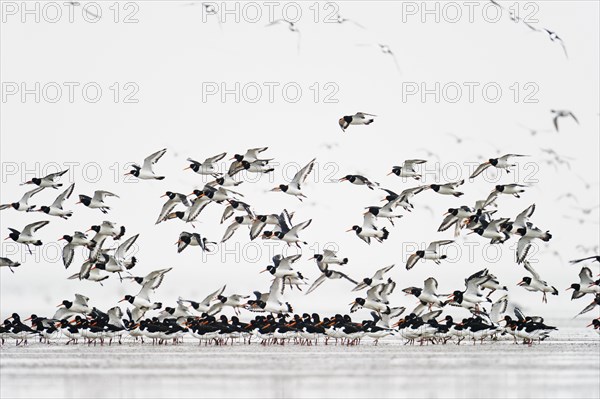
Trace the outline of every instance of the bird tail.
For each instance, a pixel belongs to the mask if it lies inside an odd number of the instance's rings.
[[[386,240],[387,239],[389,235],[389,232],[385,227],[381,230],[383,231],[383,235],[382,240]]]
[[[341,261],[340,265],[344,265],[348,263],[349,259],[347,258],[343,258],[342,263]]]
[[[552,235],[548,232],[550,231],[546,231],[546,232],[543,238],[541,239],[546,242],[550,240],[552,237]]]
[[[456,192],[452,194],[456,197],[459,197],[463,195],[465,193],[461,192]]]
[[[288,312],[293,313],[293,309],[291,305],[287,302],[286,303],[286,307],[287,305]]]
[[[551,288],[553,289],[552,294],[553,295],[558,295],[559,293],[557,289],[553,286]]]
[[[374,122],[374,119],[370,119],[364,123],[366,124],[364,125],[368,125]]]
[[[37,240],[35,243],[32,244],[36,246],[41,246],[43,244],[41,240]]]
[[[155,310],[157,309],[161,309],[162,307],[162,303],[160,302],[156,302],[158,303],[154,303],[153,309]]]
[[[164,180],[165,178],[165,176],[160,176],[155,178],[157,179],[155,180]]]

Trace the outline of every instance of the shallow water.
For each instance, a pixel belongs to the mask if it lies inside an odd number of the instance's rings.
[[[96,397],[321,397],[361,398],[366,397],[400,398],[405,397],[517,398],[566,397],[596,398],[600,397],[600,337],[589,329],[563,329],[544,342],[528,347],[507,341],[479,344],[408,346],[395,339],[383,340],[375,347],[370,341],[353,347],[320,344],[310,347],[296,345],[270,346],[236,344],[224,347],[200,346],[188,339],[185,344],[174,346],[157,346],[126,343],[105,347],[31,344],[26,347],[14,347],[12,342],[0,349],[0,397],[6,398],[63,397],[69,398]]]

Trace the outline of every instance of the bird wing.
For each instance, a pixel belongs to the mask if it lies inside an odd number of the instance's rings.
[[[21,199],[20,202],[27,203],[31,197],[43,190],[44,190],[44,187],[38,187],[25,193]]]
[[[539,274],[535,271],[531,264],[527,261],[524,261],[523,263],[526,270],[532,275],[534,279],[539,281],[542,282],[542,281]]]
[[[594,259],[597,257],[595,256],[592,256],[588,257],[579,259],[571,260],[570,263],[573,264],[579,263],[584,261],[587,260]]]
[[[136,296],[149,302],[151,302],[150,297],[150,292],[152,289],[152,282],[148,282],[144,284],[139,292]]]
[[[126,258],[127,253],[131,247],[135,242],[139,236],[139,234],[136,234],[123,242],[121,245],[119,245],[115,253],[115,258],[117,261],[119,263],[125,260]]]
[[[518,242],[517,245],[516,259],[517,263],[520,263],[524,261],[527,254],[528,253],[531,246],[531,238],[527,237],[521,237]]]
[[[332,274],[336,277],[331,277],[334,278],[342,278],[347,280],[354,284],[358,284],[357,282],[344,273],[337,271],[332,271]]]
[[[89,298],[80,294],[75,294],[75,299],[74,303],[85,307],[88,304]]]
[[[200,197],[193,201],[193,204],[188,209],[187,223],[188,222],[193,222],[207,205],[212,202],[208,197]]]
[[[310,293],[320,286],[327,278],[327,276],[323,273],[322,273],[317,280],[316,279],[307,291],[305,295],[309,294]]]
[[[50,223],[48,222],[50,221],[41,221],[33,223],[32,223],[24,227],[22,233],[24,235],[32,236],[35,232]]]
[[[458,222],[459,220],[457,217],[451,214],[448,214],[444,219],[438,228],[438,232],[444,231],[446,230]]]
[[[497,323],[501,314],[505,313],[507,308],[508,300],[508,295],[505,295],[492,304],[490,314],[490,321],[493,323]]]
[[[221,241],[222,242],[224,242],[228,240],[235,232],[241,225],[235,221],[233,223],[228,226]]]
[[[454,243],[454,240],[441,240],[439,241],[435,241],[430,243],[426,250],[427,251],[432,251],[437,253],[438,252],[440,247],[443,246],[453,243]]]
[[[481,209],[483,209],[495,202],[499,195],[499,193],[498,191],[494,189],[488,196],[481,207]]]
[[[63,248],[62,252],[63,262],[65,268],[68,268],[72,262],[74,257],[74,248],[71,244],[66,244]]]
[[[365,213],[364,217],[363,218],[363,229],[369,228],[368,229],[378,230],[377,226],[375,224],[376,217],[373,214],[369,213]]]
[[[316,158],[313,158],[308,164],[295,174],[294,179],[293,177],[292,183],[295,183],[299,185],[302,185],[305,181],[308,175],[310,174],[313,169]]]
[[[219,161],[225,157],[226,156],[226,152],[219,154],[212,157],[206,158],[204,162],[206,164],[211,164]]]
[[[427,162],[426,160],[416,159],[412,159],[408,160],[405,160],[403,164],[404,169],[414,172],[415,172],[414,166],[418,164],[422,164]]]
[[[470,177],[471,179],[479,175],[484,171],[491,166],[491,163],[489,162],[485,162],[481,164],[476,168],[476,169],[471,175]]]
[[[226,287],[226,285],[225,285],[214,292],[205,297],[200,303],[200,304],[205,306],[206,307],[210,306],[210,302],[223,293]]]
[[[382,298],[381,296],[383,289],[384,288],[382,284],[379,284],[375,286],[370,288],[367,292],[367,299],[378,302],[382,302]]]
[[[372,279],[375,280],[379,280],[383,279],[383,275],[391,270],[395,265],[396,264],[392,264],[392,265],[377,270]]]
[[[416,264],[420,258],[416,253],[415,254],[411,254],[408,259],[406,265],[406,269],[409,270],[413,268]]]
[[[143,168],[143,169],[151,171],[152,170],[152,166],[157,163],[160,158],[166,153],[167,149],[165,148],[150,155],[144,159]]]
[[[361,112],[357,112],[354,116],[361,119],[365,119],[368,116],[376,117],[377,115]]]
[[[98,190],[94,192],[93,200],[102,202],[107,197],[113,196],[119,198],[119,196],[110,192],[101,190]]]
[[[535,204],[532,204],[518,215],[515,219],[515,220],[514,224],[520,227],[525,227],[529,219],[533,214],[535,210]]]
[[[436,295],[436,292],[438,288],[438,283],[436,279],[432,277],[430,277],[424,281],[424,292],[431,295]]]
[[[57,178],[65,174],[68,170],[67,168],[66,170],[50,174],[49,174],[42,179],[53,181]]]
[[[290,234],[296,234],[296,235],[301,231],[308,227],[311,224],[312,220],[313,219],[310,219],[306,221],[298,224],[293,227],[290,230]]]
[[[282,303],[282,293],[283,285],[282,278],[276,277],[272,282],[269,291],[268,302],[276,303],[277,304],[281,305]]]
[[[72,183],[69,187],[58,196],[56,198],[51,206],[55,208],[62,209],[62,203],[71,196],[74,190],[75,183]]]
[[[262,222],[260,219],[256,218],[253,222],[251,226],[250,233],[250,239],[253,240],[258,237],[266,225],[266,222]]]
[[[580,285],[583,287],[587,287],[591,284],[594,283],[591,270],[587,267],[583,267],[580,272],[579,275],[580,281]]]

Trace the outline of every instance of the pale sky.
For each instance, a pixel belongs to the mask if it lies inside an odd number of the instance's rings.
[[[223,207],[212,203],[201,215],[195,229],[176,220],[154,226],[167,189],[187,194],[207,181],[186,168],[186,157],[201,160],[225,151],[229,157],[253,147],[269,146],[266,157],[275,159],[277,171],[237,187],[257,213],[295,212],[295,221],[314,220],[301,237],[309,243],[296,267],[313,282],[320,275],[309,248],[332,242],[351,263],[339,269],[358,280],[382,267],[395,263],[390,276],[399,283],[391,304],[411,309],[416,302],[399,291],[407,286],[421,286],[425,277],[437,277],[441,293],[463,288],[463,278],[487,266],[510,290],[509,297],[532,313],[554,318],[573,316],[591,301],[591,296],[572,302],[564,289],[577,280],[580,267],[567,264],[569,259],[586,255],[575,247],[599,245],[598,208],[586,215],[575,207],[595,207],[599,202],[599,46],[598,3],[593,1],[542,1],[522,13],[535,12],[536,27],[554,30],[565,42],[569,57],[548,35],[511,22],[506,13],[494,24],[482,16],[485,2],[476,7],[470,23],[467,6],[460,2],[462,17],[455,24],[443,19],[445,3],[439,3],[441,19],[422,14],[421,2],[336,2],[341,15],[363,26],[322,22],[334,10],[320,3],[319,24],[310,3],[302,3],[297,35],[282,24],[269,27],[268,7],[262,2],[255,3],[263,14],[259,22],[244,21],[245,3],[239,3],[239,23],[233,14],[204,17],[201,3],[144,1],[121,5],[117,24],[108,3],[102,5],[102,16],[96,24],[84,21],[80,6],[69,23],[67,7],[62,6],[63,17],[55,23],[21,14],[20,3],[3,2],[0,68],[2,84],[1,156],[2,172],[0,203],[16,202],[30,186],[18,186],[29,178],[72,165],[62,183],[76,182],[74,195],[65,205],[75,213],[69,221],[7,210],[0,213],[0,230],[5,238],[8,226],[19,229],[37,220],[51,220],[38,234],[44,243],[31,258],[24,247],[3,240],[0,253],[24,264],[13,272],[0,270],[1,316],[14,312],[52,315],[55,304],[78,293],[90,296],[92,305],[107,310],[126,294],[136,294],[140,287],[113,276],[103,284],[65,279],[77,271],[84,259],[80,252],[68,270],[64,270],[56,238],[107,220],[127,226],[127,236],[139,233],[135,275],[143,275],[158,268],[173,267],[152,299],[173,307],[178,296],[199,299],[226,283],[226,294],[269,290],[269,275],[258,273],[269,263],[270,247],[260,239],[248,244],[247,229],[241,228],[216,254],[203,256],[196,246],[177,254],[175,244],[180,231],[194,231],[219,242],[227,225],[219,225]],[[436,232],[446,210],[485,198],[497,182],[531,184],[521,199],[500,196],[498,216],[513,218],[533,202],[538,206],[531,222],[553,234],[547,250],[534,255],[537,271],[561,292],[543,305],[540,296],[515,285],[527,272],[513,261],[516,238],[488,252],[488,259],[500,247],[501,259],[489,263],[484,256],[486,240],[474,235],[458,238],[453,262],[421,263],[408,272],[404,267],[410,246],[453,237],[451,231]],[[461,187],[463,198],[444,197],[429,191],[412,198],[416,209],[388,228],[390,236],[386,243],[367,245],[345,230],[361,222],[365,206],[378,205],[384,191],[330,181],[357,172],[396,192],[420,184],[385,175],[404,159],[427,158],[424,184],[466,178],[476,163],[500,153],[527,154],[511,174],[503,173],[492,182],[481,176]],[[296,291],[285,294],[296,312],[347,312],[356,295],[347,281],[328,281],[308,296]],[[161,181],[126,182],[126,165],[162,148],[169,149],[154,169],[167,178]],[[318,164],[303,190],[308,197],[303,203],[285,194],[268,192],[316,156]],[[96,188],[111,191],[122,197],[107,199],[112,208],[108,215],[75,204],[78,194],[91,194]],[[379,115],[371,126],[351,126],[344,134],[337,124],[339,117],[360,111]],[[571,109],[580,122],[561,118],[560,133],[553,131],[551,109]],[[550,148],[569,159],[570,167],[548,165],[542,148]],[[33,197],[32,204],[49,205],[60,192],[48,189]],[[437,103],[434,95],[409,94],[408,88],[435,90],[436,84],[447,92]],[[103,93],[97,103],[86,102],[82,86],[100,87]],[[40,102],[30,93],[24,99],[9,90],[33,89],[40,82]],[[395,54],[402,73],[397,70],[392,58],[379,50],[377,43],[387,44]],[[489,100],[483,86],[502,89],[497,103]],[[221,98],[221,89],[234,90],[239,82],[239,102],[232,93]],[[299,87],[303,91],[296,103],[285,99]],[[465,240],[478,244],[469,258]],[[59,86],[63,96],[55,103],[50,102]],[[579,200],[557,198],[568,191]],[[462,96],[453,103],[456,87],[462,88]],[[533,137],[523,126],[542,131]],[[122,23],[127,14],[138,23]],[[209,95],[206,89],[217,87],[220,93]],[[281,19],[282,2],[273,15]],[[125,104],[128,93],[138,102]],[[258,86],[263,96],[253,103]],[[69,102],[69,85],[73,87],[73,102]],[[586,219],[583,224],[563,216]],[[600,272],[597,264],[591,265],[594,275]],[[357,318],[368,317],[368,311],[359,312]],[[469,86],[473,87],[473,101],[469,101]],[[449,133],[464,138],[460,144]],[[440,157],[428,156],[423,147]]]

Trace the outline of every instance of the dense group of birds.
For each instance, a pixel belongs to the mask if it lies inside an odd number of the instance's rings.
[[[178,298],[172,307],[152,300],[153,294],[173,269],[169,266],[140,276],[132,273],[139,260],[130,252],[140,234],[129,235],[129,228],[106,220],[83,231],[63,235],[62,259],[66,269],[74,262],[76,248],[87,249],[87,259],[69,279],[100,283],[111,277],[133,281],[140,286],[139,291],[125,296],[119,301],[127,306],[125,313],[118,304],[105,312],[91,305],[88,297],[78,293],[73,300],[64,299],[55,314],[44,317],[33,314],[25,319],[15,312],[0,325],[0,341],[14,340],[17,346],[31,341],[97,344],[121,343],[125,337],[132,342],[159,344],[177,344],[188,338],[202,344],[248,343],[313,345],[317,343],[355,345],[367,338],[377,343],[383,337],[397,337],[407,343],[427,344],[468,341],[479,342],[509,340],[530,345],[548,338],[557,327],[547,325],[538,315],[525,315],[518,306],[509,306],[508,287],[494,275],[489,266],[465,278],[465,286],[441,294],[435,277],[426,278],[422,287],[405,287],[402,292],[417,299],[418,305],[410,310],[391,301],[397,285],[392,276],[396,265],[386,266],[362,278],[353,278],[343,271],[349,259],[327,248],[309,259],[317,264],[318,275],[312,282],[297,265],[304,255],[276,255],[262,272],[270,274],[272,279],[268,292],[226,293],[227,287],[222,286],[201,300]],[[158,212],[156,224],[178,222],[187,228],[177,237],[177,253],[191,246],[210,253],[219,244],[200,234],[195,226],[207,206],[223,208],[220,223],[229,223],[219,243],[228,241],[239,231],[248,231],[247,240],[275,240],[300,248],[309,244],[301,238],[313,219],[295,221],[293,211],[273,208],[272,213],[258,214],[241,192],[244,174],[271,174],[276,168],[268,155],[268,147],[258,147],[233,155],[226,171],[221,166],[227,154],[223,152],[200,161],[188,158],[187,169],[214,180],[188,194],[166,191],[164,204]],[[501,245],[516,239],[515,262],[523,267],[525,274],[518,286],[539,294],[545,304],[548,295],[559,295],[559,290],[544,280],[529,260],[530,249],[540,241],[549,243],[553,234],[533,223],[536,204],[525,204],[518,215],[500,215],[500,203],[510,197],[521,198],[528,185],[512,183],[492,186],[488,196],[471,205],[451,203],[437,232],[452,231],[452,238],[433,241],[425,248],[411,253],[403,267],[409,271],[422,262],[442,263],[447,258],[444,249],[462,235],[474,233],[490,244]],[[338,180],[357,185],[356,190],[382,190],[384,205],[365,207],[362,225],[354,225],[348,230],[368,246],[394,239],[396,224],[414,209],[415,197],[427,191],[452,200],[462,197],[465,180],[422,184],[419,169],[426,159],[408,159],[397,165],[390,165],[389,174],[416,182],[414,186],[397,193],[362,175],[346,175]],[[30,246],[41,246],[42,227],[75,216],[66,204],[75,191],[75,181],[65,187],[60,181],[67,169],[22,183],[36,187],[17,201],[0,206],[1,211],[36,212],[47,219],[28,224],[20,229],[12,228],[7,238],[22,245],[31,253]],[[357,295],[347,312],[323,316],[316,313],[296,313],[285,293],[296,289],[308,295],[330,280],[342,280]],[[576,281],[570,285],[571,299],[590,298],[577,316],[596,310],[600,303],[600,282],[588,266],[583,266]],[[100,189],[89,195],[79,194],[78,204],[105,215],[118,203],[119,195]],[[312,158],[291,180],[270,189],[302,200],[306,198],[303,188],[317,161]],[[491,167],[499,173],[508,173],[517,166],[514,160],[527,155],[510,153],[483,161],[468,178],[471,183]],[[128,174],[140,180],[165,180],[154,170],[168,149],[162,149],[145,158],[142,165],[133,164]],[[376,115],[358,112],[340,117],[338,123],[343,132],[361,126],[366,130],[376,119]],[[33,197],[53,189],[60,193],[50,205],[32,205]],[[570,110],[552,110],[554,127],[558,132],[560,119],[570,118],[579,123]],[[533,30],[547,33],[552,41],[560,43],[566,55],[566,46],[556,33],[521,21]],[[19,262],[2,256],[0,267],[26,272]],[[448,307],[463,308],[465,317],[459,320],[442,312]],[[600,262],[600,254],[573,260],[572,264]],[[350,316],[362,308],[368,310],[371,316],[362,321]],[[284,19],[269,24],[288,24],[291,31],[299,34],[298,27]],[[588,325],[600,334],[600,318],[594,318]],[[554,153],[548,152],[554,163],[567,162]],[[379,44],[383,53],[396,57],[388,46]],[[229,317],[221,312],[228,307],[236,314]],[[243,314],[255,316],[243,322]],[[338,16],[339,23],[351,21]]]

